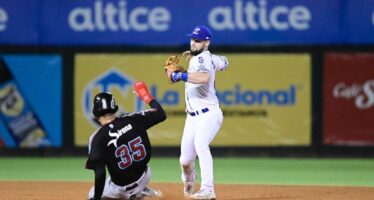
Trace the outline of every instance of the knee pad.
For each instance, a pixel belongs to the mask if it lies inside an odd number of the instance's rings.
[[[188,158],[185,156],[181,156],[179,159],[180,165],[183,166],[191,166],[194,162],[194,158]]]
[[[194,160],[189,158],[183,157],[181,156],[179,159],[180,165],[183,166],[190,166],[194,161]]]

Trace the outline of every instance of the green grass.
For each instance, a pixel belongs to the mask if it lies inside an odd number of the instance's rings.
[[[73,181],[83,181],[91,179],[92,172],[84,169],[85,163],[85,158],[0,158],[0,180],[47,180],[54,181],[52,180]]]
[[[215,183],[261,184],[296,185],[321,185],[344,186],[374,186],[374,181],[373,177],[374,169],[374,160],[364,159],[296,159],[282,158],[278,159],[270,158],[214,158],[215,176]],[[84,169],[86,158],[0,158],[0,180],[30,180],[53,181],[93,181],[93,171]],[[180,170],[178,158],[153,158],[150,164],[152,171],[152,181],[157,182],[180,182]]]
[[[374,160],[346,159],[271,159],[261,158],[259,159],[229,159],[231,161],[218,159],[215,163],[215,177],[217,182],[228,183],[240,183],[263,184],[276,184],[299,185],[333,185],[366,186],[374,186],[373,174]]]

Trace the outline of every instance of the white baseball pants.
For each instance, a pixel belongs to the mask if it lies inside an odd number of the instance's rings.
[[[132,195],[136,194],[140,192],[146,187],[150,180],[151,175],[151,171],[149,167],[147,167],[147,169],[139,179],[135,182],[125,186],[119,186],[112,182],[110,176],[107,176],[105,184],[103,193],[102,198],[107,197],[105,198],[122,199],[129,199],[131,195]],[[90,190],[88,195],[88,199],[93,198],[94,194],[94,185]]]
[[[199,161],[201,177],[201,188],[207,188],[212,189],[214,188],[213,165],[213,161],[209,145],[212,141],[219,130],[222,124],[223,120],[223,115],[221,110],[218,105],[213,107],[208,107],[209,111],[207,112],[203,112],[200,110],[189,112],[194,112],[194,116],[187,114],[184,130],[181,143],[181,149],[180,164],[183,166],[190,166],[190,168],[194,170],[194,163],[197,154]],[[194,176],[193,173],[184,173],[182,168],[182,181],[194,181],[192,176]]]

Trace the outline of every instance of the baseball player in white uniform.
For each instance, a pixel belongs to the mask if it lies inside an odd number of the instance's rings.
[[[193,33],[187,35],[191,37],[190,46],[190,51],[187,52],[191,55],[187,73],[177,72],[173,72],[170,76],[172,82],[185,81],[185,99],[187,116],[181,143],[181,150],[180,161],[182,172],[182,180],[184,183],[184,193],[185,197],[193,199],[216,199],[214,188],[213,167],[213,161],[209,145],[212,141],[222,125],[223,120],[223,116],[215,90],[215,74],[216,70],[225,70],[229,64],[226,57],[211,54],[208,49],[210,44],[211,34],[210,30],[204,26],[198,26],[193,29]],[[194,187],[196,176],[194,163],[197,155],[199,158],[201,177],[201,186],[199,191],[194,194]]]

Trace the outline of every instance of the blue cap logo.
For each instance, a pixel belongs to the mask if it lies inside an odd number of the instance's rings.
[[[212,36],[211,32],[208,27],[202,26],[198,26],[194,28],[191,34],[187,34],[187,36],[191,36],[189,37],[199,40],[210,40]]]

